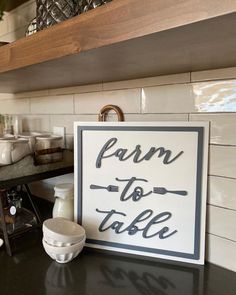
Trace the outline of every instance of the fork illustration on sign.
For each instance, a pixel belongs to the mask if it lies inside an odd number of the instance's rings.
[[[158,194],[164,195],[165,194],[170,193],[179,195],[184,196],[186,196],[188,194],[187,191],[177,190],[168,190],[164,187],[154,187],[153,189],[153,193]]]
[[[90,185],[90,189],[104,189],[108,191],[109,192],[118,192],[119,187],[118,186],[110,185],[109,185],[106,187],[92,184]]]

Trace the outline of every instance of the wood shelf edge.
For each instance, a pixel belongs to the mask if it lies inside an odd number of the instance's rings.
[[[193,0],[188,1],[184,0],[176,2],[175,0],[146,0],[145,7],[142,0],[112,0],[114,1],[98,8],[42,31],[30,36],[24,38],[0,48],[0,73],[2,73],[13,70],[75,54],[113,44],[164,31],[200,21],[203,21],[221,15],[227,14],[236,11],[236,2],[232,1],[226,1],[224,5],[219,5],[218,0],[201,0],[197,1]]]

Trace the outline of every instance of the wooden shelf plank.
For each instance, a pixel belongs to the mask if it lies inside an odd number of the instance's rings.
[[[113,2],[40,32],[0,48],[0,92],[17,92],[95,83],[128,79],[189,71],[233,66],[236,65],[236,1],[204,0],[146,0],[144,5],[142,0],[113,0]]]

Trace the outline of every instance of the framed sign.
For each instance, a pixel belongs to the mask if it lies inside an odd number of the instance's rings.
[[[86,245],[91,247],[134,254],[201,264],[204,264],[205,230],[206,198],[208,143],[208,123],[202,122],[180,122],[140,123],[112,122],[88,123],[77,122],[75,126],[75,219],[85,228],[87,237]]]

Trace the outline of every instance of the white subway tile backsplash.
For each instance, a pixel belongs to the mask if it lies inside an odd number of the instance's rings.
[[[236,179],[231,179],[219,177],[211,176],[209,176],[208,195],[208,202],[209,204],[234,210],[236,210],[236,199],[235,195],[236,185]]]
[[[36,8],[36,1],[34,0],[29,0],[20,5],[15,8],[9,12],[7,13],[10,13],[23,10],[26,9],[28,9],[26,8],[30,5],[34,6],[35,10]]]
[[[178,84],[174,85],[162,86],[153,87],[149,87],[143,88],[142,95],[142,112],[145,113],[188,113],[194,111],[194,100],[193,96],[192,87],[190,84]]]
[[[14,31],[13,31],[1,36],[1,41],[7,42],[11,42],[10,43],[25,36],[26,29],[26,25],[25,27],[23,27]]]
[[[80,115],[75,115],[75,119],[74,117],[75,120],[72,122],[77,121],[87,122],[94,121],[92,122],[97,121],[98,121],[98,117],[97,113],[96,115],[90,115],[78,114]]]
[[[56,115],[51,115],[50,118],[51,125],[50,130],[52,131],[54,126],[63,127],[67,128],[66,129],[66,133],[68,134],[68,133],[72,134],[73,132],[73,128],[74,122],[79,121],[98,121],[98,116],[96,115]]]
[[[223,81],[214,81],[198,83],[193,83],[193,90],[195,98],[195,110],[198,112],[236,112],[236,80],[227,80]]]
[[[210,121],[210,143],[228,145],[236,145],[236,133],[232,131],[236,130],[236,113],[231,113],[227,114],[223,113],[217,114],[211,114],[207,113],[209,114],[190,114],[190,121]]]
[[[227,177],[236,178],[236,147],[232,146],[223,146],[211,145],[210,148],[209,170],[210,175],[223,176]]]
[[[229,68],[217,69],[213,70],[209,70],[193,72],[191,74],[191,82],[196,82],[201,81],[212,80],[235,79],[236,77],[236,67],[231,67]]]
[[[73,114],[74,110],[73,95],[59,95],[57,96],[52,96],[44,97],[32,98],[30,99],[31,107],[31,113],[34,114]]]
[[[138,113],[142,110],[140,109],[141,97],[141,89],[139,88],[135,88],[133,89],[122,90],[112,91],[104,91],[104,95],[105,99],[109,104],[113,104],[117,105],[121,108],[124,113]]]
[[[0,24],[0,41],[1,39],[2,41],[1,36],[7,34],[8,32],[8,26],[7,17],[8,16],[4,15],[2,20]]]
[[[27,92],[23,92],[14,94],[16,98],[31,98],[38,97],[49,96],[49,90],[41,90],[39,91]]]
[[[25,114],[30,113],[30,104],[29,99],[3,99],[5,100],[0,100],[0,110],[1,114]]]
[[[188,114],[124,114],[124,121],[131,122],[144,122],[171,121],[188,121]],[[118,118],[115,112],[110,112],[106,119],[106,121],[118,121]]]
[[[188,114],[125,114],[125,121],[188,121]]]
[[[113,122],[117,122],[118,121],[118,117],[114,111],[110,111],[108,115],[107,115],[105,120],[108,121]]]
[[[70,94],[75,94],[84,93],[95,92],[102,91],[103,89],[102,84],[93,84],[89,85],[85,85],[81,86],[69,87],[54,89],[50,89],[49,91],[49,95],[53,95]]]
[[[15,35],[13,31],[12,33],[8,33],[4,35],[0,36],[2,42],[12,42],[16,40],[15,37]]]
[[[227,209],[213,206],[209,205],[208,208],[208,219],[207,232],[211,234],[212,234],[232,240],[236,242],[236,211],[234,210]]]
[[[105,83],[103,85],[103,89],[106,90],[124,89],[135,88],[145,87],[161,85],[174,84],[190,83],[190,73],[182,73],[184,74],[180,74],[166,75],[153,77],[138,79],[129,80],[113,82]]]
[[[141,89],[129,89],[127,90],[109,91],[78,94],[75,95],[75,114],[98,114],[102,107],[108,104],[112,104],[116,105],[120,107],[124,113],[139,113],[140,109]]]
[[[236,243],[232,241],[219,237],[215,236],[211,234],[207,234],[207,260],[210,262],[233,271],[236,271],[236,262],[235,264],[236,258]]]
[[[75,94],[74,98],[75,112],[77,114],[95,114],[99,112],[102,106],[103,106],[106,104],[108,104],[109,103],[105,101],[104,97],[103,92],[93,92],[91,93]]]
[[[36,8],[35,4],[31,3],[30,4],[26,3],[29,4],[24,6],[26,7],[20,7],[20,6],[10,12],[7,17],[8,19],[8,31],[11,32],[23,27],[25,28],[34,17],[36,17]]]
[[[53,126],[59,126],[66,127],[66,145],[68,149],[73,149],[73,121],[97,121],[97,116],[101,108],[107,104],[119,105],[125,114],[125,121],[187,121],[188,117],[192,121],[211,121],[211,135],[210,158],[208,197],[209,206],[208,227],[210,234],[207,234],[207,259],[211,262],[236,272],[236,231],[235,227],[236,211],[236,200],[235,196],[236,180],[236,80],[236,67],[230,68],[196,72],[188,73],[162,76],[131,80],[46,90],[16,94],[0,94],[0,114],[22,114],[23,126],[23,131],[52,131]],[[0,25],[0,40],[11,42],[24,36],[27,25],[35,15],[36,0],[31,0],[6,14]],[[42,183],[37,183],[34,187],[34,193],[45,196],[50,200],[54,201],[53,192],[54,183],[73,181],[72,175],[44,182],[44,190],[42,190]],[[108,120],[118,120],[112,112],[108,115]],[[223,113],[213,114],[211,112],[232,112],[229,114]],[[200,114],[196,112],[209,112],[206,114]],[[224,178],[211,175],[225,176]]]
[[[38,131],[39,132],[49,132],[50,130],[50,119],[49,115],[23,115],[22,118],[22,123],[23,131],[26,132]]]
[[[9,93],[0,93],[0,100],[13,99],[15,98],[15,94]]]

